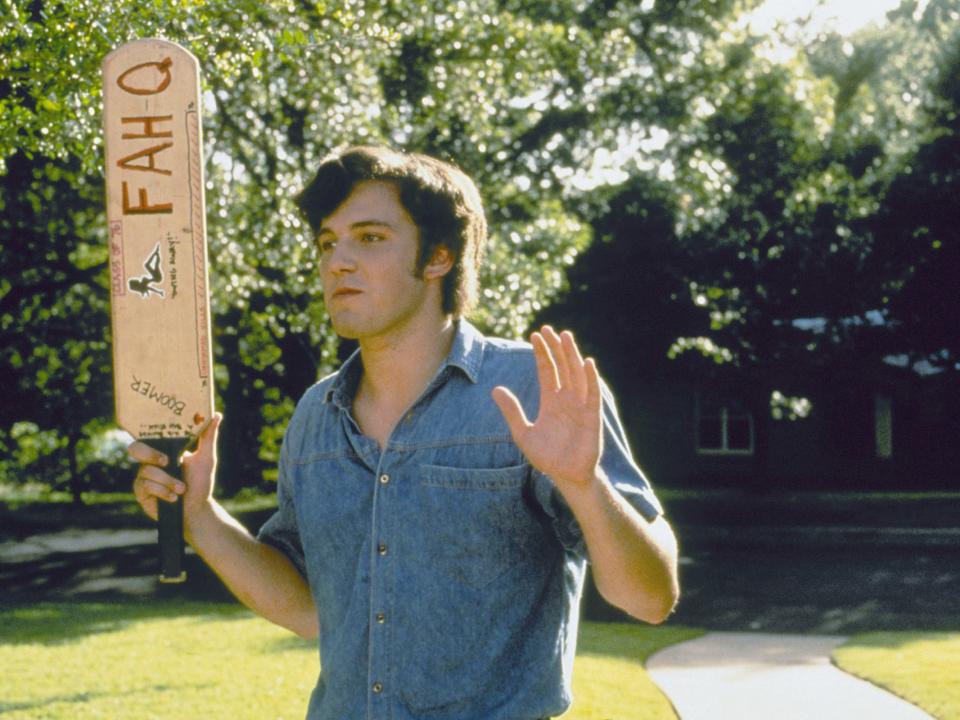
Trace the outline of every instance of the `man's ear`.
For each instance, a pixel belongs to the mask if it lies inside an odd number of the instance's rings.
[[[435,248],[428,262],[424,267],[422,275],[425,280],[436,279],[442,278],[453,268],[454,262],[454,256],[446,246],[441,245]]]

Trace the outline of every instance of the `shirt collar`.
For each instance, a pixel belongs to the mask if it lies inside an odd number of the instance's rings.
[[[484,337],[468,320],[462,318],[456,321],[457,327],[450,351],[438,369],[436,378],[440,378],[452,368],[459,369],[473,383],[477,382],[483,353]],[[332,401],[341,409],[349,409],[360,380],[362,369],[362,362],[359,349],[356,349],[343,364],[325,394],[324,402],[328,403]]]
[[[472,383],[477,383],[483,353],[484,337],[468,320],[460,318],[457,322],[457,329],[450,352],[440,367],[441,372],[447,367],[455,367],[460,369]]]

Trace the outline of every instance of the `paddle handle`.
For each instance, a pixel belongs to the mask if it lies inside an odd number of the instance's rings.
[[[186,579],[186,573],[183,567],[185,554],[184,539],[183,496],[178,496],[176,501],[170,502],[158,499],[158,543],[160,567],[159,582],[164,583],[183,583]],[[164,438],[147,441],[151,446],[164,453],[169,460],[167,470],[170,474],[179,475],[179,457],[189,443],[190,438]]]

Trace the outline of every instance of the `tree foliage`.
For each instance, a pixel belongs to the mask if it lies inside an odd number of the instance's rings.
[[[8,17],[0,36],[0,167],[4,174],[0,306],[4,338],[3,373],[15,400],[6,405],[0,435],[13,456],[25,461],[25,437],[77,438],[60,455],[48,454],[60,477],[76,476],[78,447],[103,430],[110,402],[105,235],[103,228],[99,64],[108,51],[133,38],[157,36],[181,43],[197,56],[203,70],[210,240],[218,401],[225,414],[222,475],[229,491],[260,480],[275,459],[284,422],[302,390],[336,363],[337,341],[327,330],[310,244],[291,202],[321,156],[346,142],[385,142],[454,159],[482,186],[492,230],[479,323],[490,331],[516,336],[565,284],[564,271],[588,244],[591,230],[576,211],[588,193],[623,171],[610,155],[629,134],[683,112],[683,99],[671,100],[696,66],[704,38],[716,35],[733,3],[533,2],[426,0],[416,3],[356,0],[207,3],[197,0],[170,2],[5,0]]]
[[[474,319],[487,330],[517,337],[537,315],[575,326],[619,384],[688,368],[751,368],[764,374],[757,393],[788,392],[797,374],[861,366],[894,353],[956,371],[957,266],[956,189],[958,0],[904,1],[886,25],[846,38],[828,32],[796,42],[783,35],[756,38],[740,19],[757,1],[502,0],[360,0],[102,1],[4,0],[6,20],[0,28],[0,373],[6,398],[0,425],[8,478],[20,471],[60,484],[81,475],[111,417],[99,66],[107,52],[133,38],[159,36],[181,43],[198,57],[203,72],[210,242],[218,404],[225,413],[222,475],[229,491],[269,477],[286,419],[304,388],[335,365],[341,348],[327,326],[309,238],[291,202],[323,155],[346,142],[384,142],[453,159],[479,182],[492,228],[481,307]]]
[[[703,49],[706,62],[685,98],[686,111],[665,127],[669,137],[655,161],[609,193],[613,199],[593,206],[598,240],[572,272],[570,293],[548,315],[573,318],[581,332],[609,349],[609,362],[627,392],[645,382],[641,376],[677,371],[676,360],[699,373],[748,371],[758,400],[786,397],[797,386],[822,376],[851,381],[893,354],[909,354],[953,373],[957,368],[955,325],[959,305],[952,298],[957,279],[956,205],[949,202],[955,156],[957,37],[953,34],[960,8],[954,0],[920,3],[905,2],[882,28],[869,28],[850,38],[823,32],[785,54],[780,37],[759,38],[736,23]],[[618,370],[629,358],[645,372]],[[613,319],[598,326],[596,316]]]
[[[933,367],[950,372],[956,372],[960,363],[960,305],[957,301],[955,289],[960,286],[960,215],[956,201],[960,187],[960,59],[960,34],[953,33],[918,111],[924,121],[915,151],[901,158],[880,198],[878,210],[868,223],[876,242],[870,268],[882,278],[882,302],[891,330],[888,342],[890,350],[907,357],[910,363],[924,362]]]

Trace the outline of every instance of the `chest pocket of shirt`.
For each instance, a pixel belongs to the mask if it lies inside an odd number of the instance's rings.
[[[415,533],[424,562],[430,563],[430,570],[438,572],[450,580],[476,588],[483,588],[517,565],[521,555],[539,529],[526,504],[524,488],[530,469],[525,465],[500,468],[473,469],[422,464],[416,500],[423,521]]]

